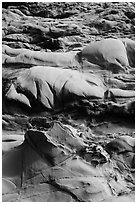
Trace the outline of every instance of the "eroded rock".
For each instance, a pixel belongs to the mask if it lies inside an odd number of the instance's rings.
[[[94,167],[90,163],[85,161],[84,159],[77,155],[79,151],[71,151],[74,150],[79,150],[84,144],[80,138],[76,137],[60,124],[55,124],[52,129],[47,132],[34,130],[29,130],[25,135],[25,140],[23,144],[13,150],[11,150],[3,156],[3,176],[5,180],[8,176],[9,181],[13,182],[17,187],[17,189],[20,189],[18,194],[13,198],[7,197],[7,200],[20,201],[28,199],[31,201],[39,201],[45,199],[45,201],[49,201],[49,194],[44,196],[45,192],[44,189],[51,188],[50,194],[51,196],[53,188],[55,192],[52,200],[53,202],[58,193],[62,196],[62,200],[66,199],[70,200],[79,201],[102,201],[111,197],[115,195],[115,196],[123,192],[130,192],[131,190],[124,180],[119,172],[114,168],[115,164],[109,162],[109,160],[105,161],[105,164]],[[17,192],[13,189],[13,195]],[[12,165],[15,161],[16,165]],[[32,192],[32,184],[34,189]],[[102,154],[104,154],[102,147]],[[99,154],[95,156],[100,157]],[[109,175],[111,175],[111,179],[110,180]],[[90,154],[89,150],[87,154]],[[37,192],[37,198],[35,197]],[[67,139],[71,138],[71,140]],[[92,157],[92,151],[91,154]]]
[[[128,66],[129,68],[129,64],[126,52],[126,50],[123,44],[120,40],[116,39],[107,39],[96,42],[92,42],[79,53],[78,54],[80,63],[81,61],[82,63],[82,58],[84,58],[88,61],[95,64],[99,65],[102,67],[112,71],[113,72],[125,71]]]
[[[65,69],[58,68],[58,69],[51,67],[37,66],[21,72],[16,81],[14,79],[14,84],[11,85],[8,91],[5,96],[5,99],[17,101],[30,107],[35,110],[43,110],[43,108],[53,109],[62,105],[69,102],[77,100],[81,100],[82,98],[97,99],[102,99],[104,95],[104,86],[102,82],[99,78],[92,74],[88,75],[75,70]],[[78,85],[81,84],[81,86]]]
[[[14,63],[12,64],[20,63],[34,65],[46,66],[59,67],[68,67],[79,66],[79,64],[76,58],[76,53],[78,53],[74,51],[70,52],[47,52],[35,51],[31,51],[27,49],[13,49],[7,46],[3,46],[3,64],[9,64]]]
[[[77,202],[134,201],[135,179],[135,135],[134,131],[135,111],[135,2],[129,2],[54,2],[3,2],[2,17],[2,36],[3,52],[2,87],[3,113],[2,122],[3,132],[2,145],[3,155],[2,159],[3,167],[3,191],[2,200],[8,202]],[[112,42],[104,44],[103,50],[99,45],[95,50],[91,46],[85,57],[81,59],[77,53],[87,50],[89,43],[93,45],[103,42]],[[92,53],[92,58],[86,56]]]

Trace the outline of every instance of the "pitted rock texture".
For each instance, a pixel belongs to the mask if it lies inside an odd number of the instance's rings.
[[[134,3],[129,3],[125,2],[121,3],[84,3],[80,2],[70,3],[45,3],[26,3],[28,2],[13,3],[3,2],[3,42],[7,45],[17,48],[28,48],[33,50],[48,49],[55,50],[62,49],[62,45],[66,49],[68,49],[70,43],[83,42],[87,43],[90,41],[100,38],[105,38],[112,35],[116,37],[126,37],[134,39],[134,35],[135,31],[134,27],[135,23],[135,18]],[[72,41],[69,36],[74,36]]]
[[[2,2],[2,9],[2,126],[3,130],[2,141],[2,200],[8,202],[114,202],[135,201],[135,2],[129,2],[14,2]]]

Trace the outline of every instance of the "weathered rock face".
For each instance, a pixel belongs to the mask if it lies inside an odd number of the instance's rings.
[[[82,58],[84,58],[88,61],[94,64],[97,64],[101,66],[107,68],[105,69],[111,70],[114,72],[119,72],[119,70],[125,70],[123,69],[129,67],[129,64],[125,47],[121,41],[117,39],[106,39],[98,42],[93,42],[83,49],[79,54],[79,62],[80,60],[82,63]]]
[[[9,150],[8,153],[3,155],[3,175],[4,179],[3,184],[3,197],[4,201],[26,201],[26,199],[30,201],[54,201],[59,195],[63,198],[60,200],[75,201],[103,201],[106,199],[124,192],[126,193],[131,191],[132,187],[127,184],[125,178],[122,178],[121,174],[115,168],[115,163],[110,161],[110,157],[101,146],[92,145],[88,147],[86,138],[79,138],[79,132],[74,133],[67,127],[61,125],[63,124],[55,123],[52,129],[46,132],[34,130],[29,130],[25,135],[25,140],[22,145],[12,150]],[[123,152],[122,145],[124,145],[119,140],[119,151]],[[97,169],[93,162],[93,156],[94,158],[94,163],[100,161],[100,165]],[[112,174],[111,179],[107,180],[108,174]],[[50,191],[45,194],[44,189],[50,189]],[[113,141],[106,147],[113,146]],[[21,187],[22,189],[18,195],[18,188]],[[128,147],[125,145],[125,151],[128,151]],[[82,157],[78,155],[83,151]],[[9,197],[6,197],[6,193],[9,193]],[[52,198],[51,196],[54,190],[54,195]],[[102,160],[100,160],[100,156],[102,156]],[[129,173],[128,176],[132,176]],[[132,149],[130,149],[131,153]]]
[[[3,2],[3,43],[10,46],[14,48],[28,48],[32,50],[36,50],[47,49],[56,50],[64,48],[64,49],[68,49],[69,45],[76,42],[83,42],[87,43],[94,40],[100,38],[105,37],[109,34],[118,37],[129,37],[134,39],[134,18],[135,20],[134,11],[134,3],[129,4],[127,3],[118,4],[120,3],[111,3],[108,5],[105,3],[81,3],[83,2],[69,3],[65,2],[64,4],[60,3],[32,3],[23,2],[11,4],[9,3]],[[72,41],[69,36],[74,36]],[[131,13],[132,19],[130,16]]]
[[[125,46],[127,52],[127,56],[128,58],[129,64],[131,67],[135,67],[135,42],[133,40],[129,39],[125,38],[127,39],[122,39],[123,42]]]
[[[80,66],[76,58],[77,51],[76,53],[75,51],[69,52],[47,52],[35,51],[31,51],[28,49],[13,49],[7,46],[3,46],[3,60],[2,60],[4,65],[9,64],[27,64],[32,66],[33,65],[38,65],[42,66],[43,65],[55,67],[66,67],[66,68],[70,66],[70,67],[77,66],[77,67]]]
[[[3,99],[4,103],[10,103],[11,102],[11,109],[9,105],[6,110],[6,104],[3,107],[3,111],[7,112],[8,111],[13,113],[18,112],[18,108],[22,110],[28,110],[28,113],[41,112],[47,110],[52,110],[61,109],[69,104],[76,102],[80,103],[85,100],[87,101],[92,109],[92,105],[89,103],[97,103],[100,101],[101,104],[107,104],[107,101],[112,101],[116,103],[122,100],[125,102],[132,100],[133,101],[135,97],[135,90],[124,90],[119,88],[116,83],[115,88],[108,87],[105,83],[104,78],[96,75],[89,72],[80,72],[76,70],[57,68],[42,66],[37,66],[19,72],[17,78],[16,73],[11,78],[11,82],[13,78],[13,80],[9,88],[5,94],[4,93]],[[17,104],[15,105],[13,109],[13,103]]]
[[[21,103],[31,109],[32,109],[32,112],[37,110],[41,112],[43,108],[53,109],[58,108],[62,108],[66,103],[70,103],[74,101],[79,101],[83,99],[103,99],[104,95],[105,88],[101,80],[93,74],[85,74],[75,70],[57,68],[49,67],[37,66],[20,72],[17,78],[10,87],[4,98],[9,101],[10,100]],[[81,86],[78,85],[81,84]],[[134,98],[134,93],[133,96]]]
[[[88,2],[13,2],[3,2],[2,15],[2,114],[2,126],[3,130],[2,141],[3,184],[2,197],[3,201],[36,202],[72,202],[127,201],[131,202],[135,200],[135,123],[135,2],[106,2],[102,3]]]
[[[35,51],[31,51],[28,49],[20,48],[22,49],[17,49],[11,48],[7,45],[3,45],[2,50],[3,55],[2,58],[2,62],[4,65],[13,64],[27,64],[32,66],[33,65],[41,65],[57,67],[71,67],[71,68],[75,67],[78,69],[80,68],[81,64],[83,64],[83,59],[85,59],[89,62],[95,65],[99,65],[103,69],[109,70],[115,73],[118,73],[122,71],[125,72],[128,70],[130,71],[130,68],[135,66],[135,42],[129,39],[121,39],[123,40],[110,38],[111,39],[107,39],[96,42],[93,42],[86,46],[82,51],[78,52],[79,51],[63,52],[49,52]],[[89,65],[91,70],[93,66]],[[82,66],[83,69],[83,65]]]

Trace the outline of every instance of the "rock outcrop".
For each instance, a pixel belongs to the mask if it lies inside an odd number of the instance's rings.
[[[56,122],[53,127],[48,132],[33,130],[29,130],[25,135],[25,140],[23,144],[3,155],[3,176],[4,180],[3,185],[3,201],[42,201],[42,200],[55,202],[61,195],[61,201],[89,201],[104,201],[107,199],[125,192],[128,193],[132,190],[133,186],[132,182],[126,181],[126,177],[133,177],[125,168],[126,176],[123,177],[119,170],[118,171],[119,165],[116,169],[116,163],[111,161],[109,156],[102,147],[93,144],[89,146],[85,143],[87,139],[82,138],[80,139],[77,131],[77,134],[72,133],[71,130]],[[123,152],[123,144],[119,139],[119,151]],[[95,162],[102,157],[97,168],[96,167]],[[109,147],[113,145],[113,141],[107,145],[107,149],[109,152]],[[126,145],[124,151],[128,151],[128,147]],[[18,193],[19,188],[23,189]],[[5,193],[9,193],[7,197]],[[82,157],[80,156],[83,151]]]
[[[104,83],[104,78],[99,77],[92,73],[88,72],[80,72],[76,70],[57,68],[42,66],[38,66],[27,69],[20,72],[17,78],[13,75],[11,78],[11,84],[8,90],[5,94],[3,98],[4,103],[11,103],[11,110],[9,105],[5,111],[8,112],[8,110],[14,113],[18,111],[17,107],[23,111],[23,109],[27,109],[30,113],[37,112],[41,112],[47,110],[52,110],[61,109],[69,104],[76,102],[81,103],[84,99],[92,103],[97,103],[101,100],[102,104],[106,101],[112,101],[117,103],[119,100],[123,100],[123,102],[127,102],[127,100],[134,100],[135,96],[135,90],[123,90],[118,87],[112,88],[108,88]],[[13,103],[17,104],[16,105],[14,110]],[[4,105],[3,108],[4,111]]]
[[[132,1],[130,5],[126,2],[121,4],[117,3],[95,3],[89,2],[84,4],[81,2],[70,3],[66,2],[64,4],[60,3],[52,3],[54,4],[37,2],[33,3],[21,2],[17,4],[13,2],[12,7],[10,3],[3,2],[3,19],[2,23],[3,29],[3,44],[9,45],[13,48],[28,48],[32,50],[50,49],[54,51],[60,49],[68,49],[69,43],[73,43],[78,42],[88,43],[99,38],[107,38],[111,36],[129,38],[129,35],[134,41],[134,36],[135,28],[134,30],[135,22],[134,24],[135,19],[134,4]],[[129,16],[132,12],[132,18]]]
[[[15,2],[2,2],[2,9],[2,124],[3,131],[2,138],[2,200],[6,202],[121,202],[130,202],[135,201],[135,2],[129,2]]]
[[[100,65],[102,67],[112,71],[112,72],[116,73],[122,70],[125,71],[127,67],[128,70],[129,64],[125,46],[123,44],[119,39],[106,39],[97,42],[93,42],[91,43],[87,46],[79,53],[78,52],[79,60],[82,64],[82,58],[84,58],[88,61],[94,64]]]
[[[74,101],[79,101],[83,99],[97,99],[103,99],[104,93],[105,88],[101,80],[93,74],[88,74],[81,73],[77,70],[65,69],[42,66],[37,66],[26,70],[22,71],[17,78],[11,85],[9,89],[4,97],[5,100],[17,102],[32,109],[31,111],[41,111],[45,108],[50,109],[60,108],[64,107],[66,103],[70,103]]]
[[[4,65],[9,64],[22,64],[35,65],[57,67],[72,67],[79,66],[79,64],[77,60],[77,55],[76,57],[77,52],[74,51],[70,52],[46,52],[36,51],[32,51],[28,49],[13,49],[7,46],[3,46],[3,58],[2,60]]]

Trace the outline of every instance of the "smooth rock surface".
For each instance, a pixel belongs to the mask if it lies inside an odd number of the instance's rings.
[[[93,42],[91,43],[86,47],[78,54],[80,59],[78,60],[82,62],[82,58],[84,58],[88,61],[92,63],[97,64],[109,70],[113,70],[111,71],[114,72],[125,71],[125,68],[129,66],[128,58],[127,57],[126,50],[123,44],[120,40],[116,39],[107,39],[96,42]]]
[[[25,140],[23,144],[15,149],[10,151],[3,156],[3,175],[4,179],[8,178],[16,184],[17,188],[23,187],[18,196],[12,200],[14,201],[21,200],[30,198],[30,201],[38,201],[42,199],[49,200],[49,196],[44,196],[44,189],[50,188],[55,190],[55,197],[51,199],[54,200],[58,194],[58,191],[63,191],[62,195],[62,199],[67,199],[66,196],[69,195],[68,200],[83,201],[101,201],[110,198],[113,194],[116,195],[120,194],[122,192],[130,192],[131,190],[124,180],[119,172],[114,168],[115,164],[114,163],[104,162],[103,167],[96,168],[88,162],[84,161],[81,157],[78,156],[79,152],[84,148],[83,144],[84,140],[83,141],[71,134],[60,124],[54,124],[53,128],[47,132],[40,131],[34,130],[29,130],[25,135]],[[107,181],[108,174],[112,174],[113,171],[113,177],[111,177],[111,180]],[[39,186],[39,188],[36,187],[32,188],[32,185]],[[40,194],[36,199],[36,193],[40,193]],[[87,152],[92,155],[92,151]],[[61,135],[59,139],[57,135]],[[16,162],[16,165],[12,165]],[[114,179],[116,176],[117,180]],[[76,152],[74,156],[75,149]],[[71,140],[68,138],[71,137]]]

